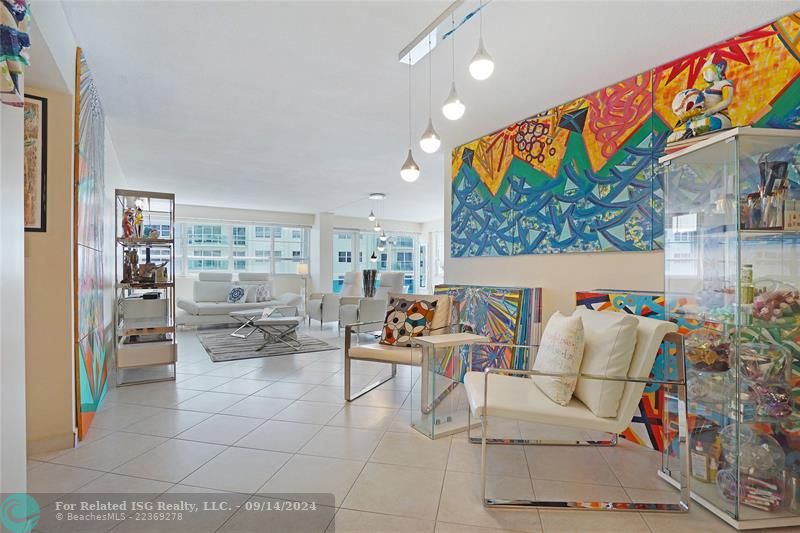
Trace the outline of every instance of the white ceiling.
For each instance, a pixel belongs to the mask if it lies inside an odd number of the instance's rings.
[[[427,156],[416,147],[415,154],[423,175],[414,185],[402,182],[398,173],[407,149],[407,67],[397,62],[397,52],[443,10],[449,2],[137,2],[66,1],[64,8],[78,43],[83,47],[96,77],[111,134],[130,187],[174,191],[181,203],[314,213],[327,211],[363,217],[368,211],[367,192],[386,191],[385,218],[423,222],[443,217],[443,155]],[[474,18],[456,33],[456,82],[467,109],[464,119],[450,124],[437,111],[449,88],[450,41],[433,50],[434,121],[446,147],[459,144],[553,105],[588,92],[800,8],[800,1],[647,2],[518,2],[495,0],[484,9],[484,40],[497,65],[494,76],[484,83],[470,79],[466,66],[476,47],[478,26]],[[414,143],[427,122],[427,64],[425,60],[412,67]],[[461,17],[478,3],[467,3],[458,13]]]

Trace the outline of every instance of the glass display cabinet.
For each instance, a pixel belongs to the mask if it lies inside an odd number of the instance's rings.
[[[676,322],[685,337],[690,437],[690,464],[693,499],[738,529],[748,529],[800,525],[800,279],[800,131],[738,128],[700,140],[694,145],[661,158],[659,172],[665,191],[665,294],[669,320]],[[678,475],[676,403],[666,395],[664,430],[666,436],[662,478]]]

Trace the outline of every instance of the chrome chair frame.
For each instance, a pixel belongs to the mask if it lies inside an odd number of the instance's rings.
[[[391,364],[391,375],[383,380],[378,380],[366,386],[354,396],[351,396],[351,360],[357,360],[382,363],[382,361],[349,356],[352,339],[352,334],[356,332],[352,329],[375,324],[382,325],[384,320],[376,321],[354,323],[345,325],[344,366],[345,381],[344,389],[345,401],[351,402],[393,379],[397,374],[397,363],[384,362],[384,364]],[[428,398],[428,388],[423,381],[421,404],[421,412],[428,414],[449,394],[456,388],[457,384],[452,384],[446,388],[429,403]],[[452,324],[436,330],[444,329],[452,331],[462,332],[466,326],[462,324]],[[406,366],[418,366],[426,367],[425,358],[431,355],[425,350],[420,348],[423,360],[422,365],[416,365],[409,362]],[[426,377],[424,371],[421,376]]]
[[[688,513],[691,498],[689,483],[688,417],[687,408],[685,354],[684,339],[682,335],[672,332],[666,334],[663,342],[668,342],[676,345],[677,380],[665,379],[661,380],[638,378],[632,378],[625,376],[602,376],[587,374],[550,373],[531,370],[520,370],[497,368],[487,368],[484,372],[483,411],[480,417],[481,427],[481,438],[473,438],[470,433],[471,421],[471,409],[468,405],[467,437],[470,443],[481,443],[481,490],[483,505],[488,508],[509,509],[543,508],[548,509],[623,511],[666,512]],[[488,412],[488,379],[490,374],[511,374],[525,376],[573,377],[631,383],[674,385],[677,389],[678,411],[678,431],[680,462],[679,484],[680,498],[678,503],[607,502],[589,501],[564,501],[486,498],[486,456],[488,444],[515,445],[607,446],[617,445],[618,437],[615,433],[610,441],[548,441],[520,439],[491,439],[487,438]],[[473,346],[487,345],[485,343],[477,343]]]

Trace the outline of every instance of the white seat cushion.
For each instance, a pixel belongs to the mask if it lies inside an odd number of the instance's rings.
[[[546,326],[533,367],[536,371],[569,374],[577,374],[580,370],[583,355],[584,343],[584,334],[581,316],[564,316],[558,311],[551,316]],[[564,377],[536,376],[532,379],[545,395],[558,404],[565,406],[570,402],[577,383],[577,377]]]
[[[242,310],[255,309],[260,312],[262,308],[257,304],[242,302],[243,303],[211,302],[196,302],[197,315],[203,316],[208,315],[227,315],[233,311],[238,311]]]
[[[363,345],[351,346],[349,350],[349,354],[351,358],[363,359],[408,365],[420,366],[422,357],[422,351],[420,348],[398,347],[379,344],[372,344],[368,345]]]
[[[581,317],[584,329],[584,354],[580,369],[580,373],[604,376],[626,376],[628,372],[636,344],[638,321],[634,316],[616,312],[601,312],[579,307],[574,313]],[[623,392],[626,383],[617,381],[607,381],[579,378],[573,395],[581,400],[598,417],[616,417]]]
[[[554,403],[528,378],[494,374],[489,376],[488,385],[488,415],[511,419],[591,430],[616,433],[624,431],[630,420],[621,422],[617,419],[599,418],[579,400],[574,397],[564,406]],[[483,414],[484,386],[484,372],[466,372],[464,383],[471,411],[474,416],[479,417]]]

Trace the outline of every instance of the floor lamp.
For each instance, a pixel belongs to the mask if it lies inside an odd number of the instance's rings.
[[[302,277],[304,282],[302,298],[303,302],[303,315],[307,315],[307,299],[308,295],[307,288],[307,284],[309,273],[309,267],[308,263],[298,263],[297,268],[297,274]]]

